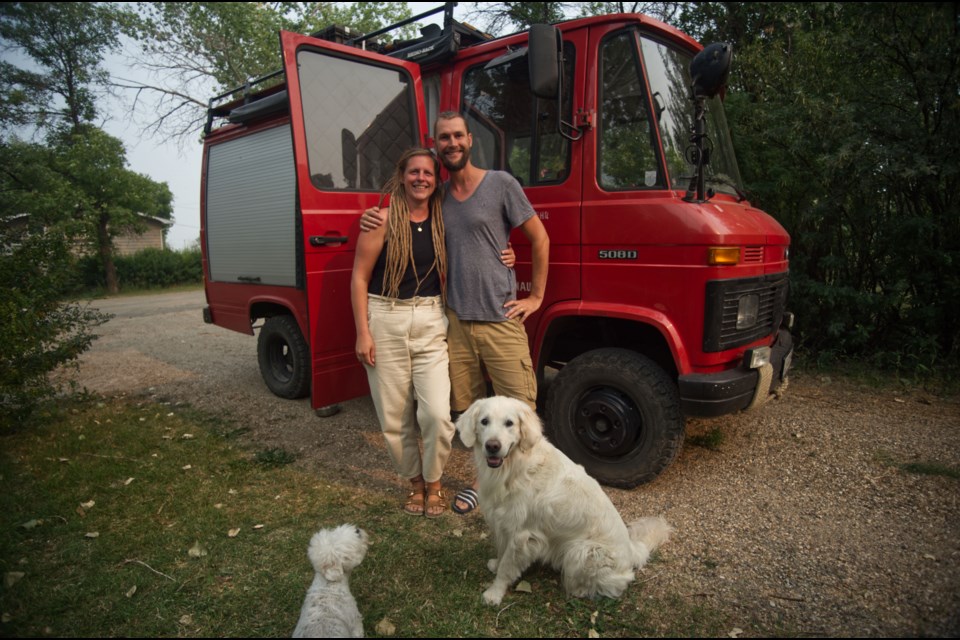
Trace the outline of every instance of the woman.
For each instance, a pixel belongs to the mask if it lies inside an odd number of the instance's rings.
[[[365,366],[375,407],[390,455],[399,474],[410,481],[412,487],[403,511],[412,515],[441,516],[447,507],[440,482],[455,430],[450,418],[450,395],[443,285],[447,273],[440,191],[437,187],[439,164],[432,152],[425,149],[410,149],[402,155],[382,192],[391,197],[386,224],[359,236],[351,284],[351,297],[357,334],[356,355]],[[515,257],[510,247],[501,254],[506,265],[512,267]],[[418,423],[423,440],[422,456],[417,437]]]

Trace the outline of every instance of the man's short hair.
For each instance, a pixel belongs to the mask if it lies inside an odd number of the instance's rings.
[[[471,133],[467,119],[464,115],[459,112],[450,110],[452,111],[445,111],[438,114],[434,126],[434,137],[436,137],[437,123],[442,120],[450,120],[458,118],[463,120],[467,135]]]

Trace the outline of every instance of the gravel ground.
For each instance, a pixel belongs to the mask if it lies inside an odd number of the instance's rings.
[[[821,376],[795,374],[785,396],[752,413],[687,423],[687,442],[675,463],[657,481],[630,491],[607,489],[625,519],[657,514],[665,516],[677,531],[644,576],[646,593],[702,604],[729,613],[732,636],[761,636],[770,631],[808,636],[959,636],[960,624],[960,481],[946,476],[906,473],[897,464],[934,462],[960,469],[960,400],[901,390],[879,390]],[[82,361],[80,380],[90,390],[109,395],[145,395],[219,414],[250,430],[246,437],[257,450],[280,447],[298,455],[297,465],[318,473],[400,496],[403,488],[391,470],[369,397],[347,402],[338,416],[315,418],[307,400],[291,401],[272,397],[258,375],[255,338],[202,323],[202,291],[97,301],[96,306],[115,315]],[[454,490],[470,479],[472,462],[461,445],[456,448],[448,467],[447,486]],[[699,437],[719,431],[722,436],[715,447],[698,446]]]

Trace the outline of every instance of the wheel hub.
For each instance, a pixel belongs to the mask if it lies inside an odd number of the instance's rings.
[[[576,436],[587,449],[598,455],[611,457],[626,454],[631,450],[642,429],[642,417],[633,402],[623,393],[611,388],[602,388],[588,391],[578,403],[574,420]]]
[[[293,370],[292,356],[289,347],[285,341],[281,340],[276,340],[270,347],[270,362],[272,371],[277,378],[285,382],[292,378]]]

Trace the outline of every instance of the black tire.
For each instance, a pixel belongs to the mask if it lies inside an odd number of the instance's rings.
[[[289,314],[268,318],[260,330],[258,341],[258,361],[262,377],[268,388],[277,396],[290,399],[304,398],[310,394],[311,376],[310,350],[302,335],[296,320]]]
[[[681,413],[678,391],[672,379],[653,361],[637,353],[623,349],[605,348],[585,353],[569,362],[557,375],[551,385],[547,407],[546,421],[550,438],[556,446],[602,484],[629,489],[653,480],[673,462],[682,446],[685,424]]]

